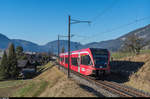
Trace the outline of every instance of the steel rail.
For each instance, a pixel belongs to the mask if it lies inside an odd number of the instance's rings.
[[[143,93],[135,91],[135,90],[124,87],[118,84],[112,83],[114,82],[103,81],[100,83],[105,83],[105,84],[113,86],[121,89],[133,95],[136,95],[138,97],[150,97],[150,96],[146,95]]]
[[[125,92],[118,89],[114,87],[110,86],[107,85],[96,80],[90,78],[90,77],[82,75],[82,74],[77,73],[73,71],[70,71],[77,75],[91,82],[92,83],[93,83],[101,87],[106,90],[113,92],[112,93],[120,95],[122,97],[134,97],[132,95],[125,93]]]

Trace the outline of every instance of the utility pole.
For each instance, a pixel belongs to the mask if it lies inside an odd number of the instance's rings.
[[[60,62],[59,53],[59,34],[58,37],[58,62]],[[60,68],[59,67],[59,69],[60,69]]]
[[[59,45],[60,45],[59,42],[59,34],[58,37],[58,60],[59,58],[59,50],[60,52],[59,48],[60,50]]]
[[[69,16],[69,20],[68,29],[68,79],[70,76],[70,17],[72,16]]]
[[[68,27],[68,78],[70,78],[70,26],[71,24],[82,23],[92,23],[89,21],[83,21],[71,19],[71,16],[69,14],[69,18],[68,22],[69,20]],[[74,22],[71,22],[72,21]]]
[[[60,50],[60,37],[67,37],[69,36],[58,35],[58,63],[60,60],[60,56],[59,58]],[[73,36],[75,35],[71,35],[71,37]]]
[[[60,38],[61,37],[67,37],[69,36],[58,35],[58,59],[59,59],[60,47],[60,40],[59,42]],[[71,36],[73,36],[72,34]]]

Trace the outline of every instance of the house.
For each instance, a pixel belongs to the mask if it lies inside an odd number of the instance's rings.
[[[24,52],[25,54],[34,55],[37,53],[35,52]]]
[[[54,62],[57,58],[56,56],[52,56],[51,58]]]
[[[36,73],[36,66],[32,64],[27,60],[19,60],[17,61],[18,63],[18,67],[20,71],[20,72],[23,76],[27,77],[27,75],[30,75],[31,77],[31,75]]]
[[[34,69],[35,73],[36,71],[36,66],[32,64],[27,60],[19,60],[17,61],[18,63],[18,67],[20,70],[29,69]]]

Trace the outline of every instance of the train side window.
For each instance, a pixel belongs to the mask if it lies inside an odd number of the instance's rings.
[[[60,61],[63,62],[64,60],[64,58],[60,58]]]
[[[65,63],[68,64],[68,58],[65,58]]]
[[[78,66],[77,58],[71,58],[72,65],[77,66]]]
[[[81,64],[84,65],[92,65],[92,63],[89,55],[83,55],[85,56],[81,56]]]
[[[62,62],[64,62],[64,58],[62,58]]]

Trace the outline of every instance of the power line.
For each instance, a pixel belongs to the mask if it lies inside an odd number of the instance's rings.
[[[144,20],[150,19],[150,16],[146,16],[148,17],[142,17],[144,18],[137,19],[129,23],[122,25],[119,26],[115,28],[108,30],[105,31],[100,33],[100,34],[109,33],[123,28],[136,23]],[[87,39],[92,39],[98,36],[97,35],[97,34],[93,35],[91,36],[93,37],[89,36],[77,35],[75,35],[81,38],[84,38],[85,42]]]
[[[118,1],[119,0],[114,0],[112,4],[106,8],[101,12],[97,14],[97,15],[92,18],[91,17],[91,22],[94,23],[94,24],[91,25],[97,24],[93,22],[97,21],[96,20],[107,12],[111,10],[109,9],[112,9],[114,6]],[[81,32],[86,28],[83,28],[79,31]]]
[[[106,12],[110,11],[110,8],[111,10],[114,6],[118,1],[119,0],[115,0],[111,5],[106,8],[100,13],[91,19],[92,21],[92,22],[97,20],[100,16],[104,15]]]
[[[125,24],[119,26],[105,31],[100,34],[107,33],[109,33],[123,28],[127,26],[129,26],[136,23],[144,20],[149,19],[150,16],[146,17],[140,19],[137,19],[138,18],[136,17],[136,20],[133,21],[129,23]],[[115,6],[113,5],[117,5],[115,4],[119,1],[118,0],[114,0],[114,2],[113,2],[106,8],[101,12],[95,16],[96,17],[91,18],[92,24],[94,21],[95,23],[97,19],[109,11]],[[93,36],[94,38],[98,36],[97,35],[96,33],[95,36],[92,35],[92,38],[89,36],[90,37],[82,35],[78,35],[76,34],[77,37],[82,38],[85,40],[88,39],[93,39]],[[86,28],[84,28],[83,27],[80,31],[80,32],[84,31],[82,30]],[[76,20],[74,21],[78,21],[80,20]]]
[[[138,19],[137,19],[131,22],[117,27],[110,30],[108,30],[104,32],[101,33],[106,33],[114,31],[125,27],[133,24],[139,22],[150,18],[150,16],[146,17]]]

